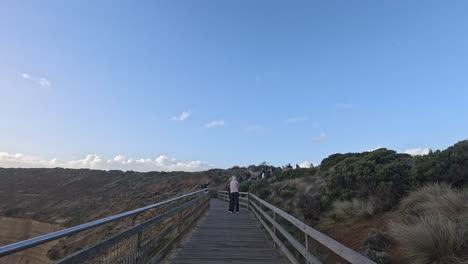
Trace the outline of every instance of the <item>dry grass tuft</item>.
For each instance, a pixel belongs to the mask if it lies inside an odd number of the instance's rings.
[[[433,211],[444,215],[448,217],[453,217],[468,211],[468,203],[467,205],[468,197],[464,192],[452,189],[448,184],[433,184],[431,185],[427,185],[413,192],[405,199],[400,204],[400,209],[403,214],[413,216],[420,216]]]
[[[413,192],[405,199],[400,203],[400,210],[402,214],[402,221],[398,223],[394,222],[390,223],[389,233],[397,243],[401,256],[409,261],[408,263],[420,264],[435,263],[459,263],[454,254],[464,245],[468,234],[468,197],[461,191],[452,189],[449,185],[433,184],[421,188]]]
[[[412,223],[390,223],[390,234],[398,243],[401,255],[415,264],[440,263],[445,263],[454,258],[454,252],[461,248],[465,240],[466,230],[464,226],[450,218],[440,214],[424,215]]]

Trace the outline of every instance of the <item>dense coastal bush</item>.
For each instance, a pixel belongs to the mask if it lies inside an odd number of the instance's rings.
[[[411,155],[397,153],[394,151],[382,148],[371,152],[342,154],[336,154],[331,156],[323,161],[324,165],[320,169],[320,173],[326,177],[327,181],[327,192],[333,197],[342,200],[350,200],[353,198],[358,198],[367,202],[371,200],[374,204],[376,211],[384,211],[389,209],[393,206],[398,203],[402,196],[409,188],[408,181],[411,167],[412,159]]]
[[[443,151],[438,150],[434,152],[431,151],[428,155],[417,157],[415,158],[414,165],[411,172],[411,179],[414,185],[419,185],[430,182],[443,182],[457,186],[461,186],[468,183],[468,142],[467,140],[461,141]]]

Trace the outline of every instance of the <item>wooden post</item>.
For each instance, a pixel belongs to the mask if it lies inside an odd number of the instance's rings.
[[[250,198],[249,200],[250,195],[250,191],[248,191],[247,194],[247,210],[250,210],[250,203],[249,205],[250,202]]]
[[[276,213],[277,212],[273,211],[273,219],[275,223],[276,221]],[[273,232],[276,237],[276,225],[273,224]],[[273,240],[273,245],[275,249],[276,247],[276,243],[274,239]]]
[[[308,237],[307,233],[304,232],[305,238],[305,247],[308,255],[310,252],[309,253],[308,241]],[[306,264],[309,264],[308,260],[306,258]]]

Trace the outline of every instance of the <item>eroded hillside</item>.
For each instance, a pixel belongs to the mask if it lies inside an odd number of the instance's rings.
[[[69,227],[151,204],[189,192],[200,189],[202,183],[210,183],[210,187],[217,187],[224,183],[226,176],[237,171],[215,170],[194,173],[182,172],[156,172],[142,173],[130,171],[106,171],[82,169],[78,170],[57,168],[53,169],[6,169],[0,168],[0,215],[8,224],[0,225],[0,241],[6,244],[53,231],[51,227],[63,226]],[[97,241],[110,236],[127,227],[129,223],[125,220],[114,224],[97,228],[80,237],[74,236],[60,240],[58,244],[49,244],[42,247],[39,253],[28,253],[20,256],[24,263],[40,263],[35,261],[37,255],[42,255],[45,251],[49,257],[54,260]],[[152,212],[139,215],[138,221],[144,219],[158,212]],[[32,230],[25,223],[35,223]],[[20,219],[15,222],[11,219]],[[9,226],[15,226],[12,230]]]
[[[50,224],[29,219],[25,219],[9,217],[0,217],[0,245],[5,245],[13,243],[17,241],[23,240],[41,235],[43,234],[60,230],[62,227],[58,225]],[[11,263],[24,264],[40,264],[53,263],[47,256],[48,250],[58,242],[55,241],[32,248],[0,259],[0,264],[7,264]]]

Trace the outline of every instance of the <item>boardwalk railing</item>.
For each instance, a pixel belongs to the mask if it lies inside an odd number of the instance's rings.
[[[0,258],[55,240],[77,234],[86,236],[82,232],[110,223],[114,223],[118,220],[131,217],[132,226],[112,237],[67,256],[55,263],[67,264],[72,263],[156,263],[164,257],[190,228],[193,224],[209,207],[209,193],[205,189],[173,198],[165,201],[105,218],[41,236],[0,247]],[[162,213],[135,225],[135,220],[137,216],[151,209],[167,209],[164,207],[170,207]]]
[[[294,264],[298,264],[301,262],[297,259],[297,255],[292,253],[290,249],[291,248],[298,252],[304,258],[307,263],[318,264],[322,262],[315,256],[311,252],[310,244],[314,241],[318,243],[334,253],[341,258],[353,264],[377,264],[371,260],[347,247],[342,244],[311,227],[280,209],[261,199],[252,193],[244,192],[240,192],[240,202],[250,210],[251,210],[272,238],[276,247],[277,245],[290,262]],[[304,237],[304,242],[300,242],[282,223],[288,223],[300,230]],[[218,191],[217,193],[219,198],[229,202],[229,194],[225,191]],[[279,236],[280,233],[283,240]]]

